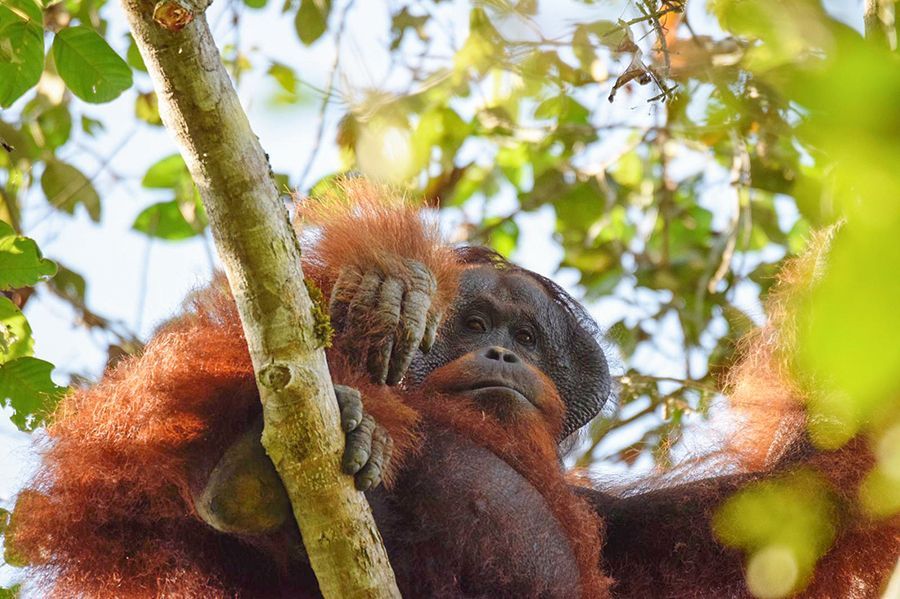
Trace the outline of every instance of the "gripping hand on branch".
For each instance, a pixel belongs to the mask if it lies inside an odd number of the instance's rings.
[[[403,259],[395,272],[382,272],[376,269],[365,271],[355,266],[345,267],[340,273],[332,292],[330,308],[332,322],[338,334],[340,347],[353,362],[364,366],[375,383],[394,385],[401,380],[411,362],[417,348],[427,352],[433,345],[442,314],[431,307],[438,286],[435,277],[425,265],[415,260]]]

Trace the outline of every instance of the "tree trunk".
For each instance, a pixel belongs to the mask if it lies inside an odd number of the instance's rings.
[[[162,0],[155,5],[149,0],[122,0],[133,34],[158,93],[161,118],[174,137],[204,201],[212,232],[238,307],[257,378],[264,414],[263,444],[284,482],[313,568],[325,597],[399,597],[392,570],[369,508],[362,493],[355,490],[351,477],[340,474],[340,455],[344,447],[334,392],[321,343],[313,333],[315,324],[300,265],[300,248],[272,177],[267,157],[254,135],[214,43],[204,13],[209,0]]]

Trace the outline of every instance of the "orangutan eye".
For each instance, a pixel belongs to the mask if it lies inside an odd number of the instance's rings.
[[[486,322],[480,317],[476,316],[472,316],[466,319],[466,327],[470,330],[478,332],[486,332],[487,328]]]
[[[529,346],[533,345],[535,341],[534,334],[530,331],[526,329],[521,329],[515,333],[515,338],[517,342],[523,345]]]

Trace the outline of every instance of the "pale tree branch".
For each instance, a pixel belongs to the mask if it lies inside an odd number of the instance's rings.
[[[300,266],[300,249],[262,149],[247,120],[212,37],[204,13],[208,0],[162,0],[155,5],[147,0],[122,0],[133,34],[158,93],[161,117],[178,145],[206,207],[213,236],[237,305],[256,375],[264,416],[263,444],[284,483],[322,594],[327,598],[375,598],[400,597],[370,509],[362,493],[355,490],[351,477],[340,474],[340,457],[343,445],[337,406],[321,340],[313,333],[315,322]]]
[[[895,0],[864,0],[864,22],[866,38],[875,43],[889,49],[894,49],[898,46],[895,31]]]

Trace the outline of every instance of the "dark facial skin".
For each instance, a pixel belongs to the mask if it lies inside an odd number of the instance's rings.
[[[460,282],[459,298],[444,321],[434,345],[428,353],[418,352],[408,372],[409,383],[419,387],[430,372],[468,353],[495,348],[509,350],[514,357],[522,360],[546,374],[555,384],[566,406],[565,424],[561,436],[565,437],[598,413],[608,395],[610,381],[606,360],[598,344],[560,304],[553,300],[540,283],[523,271],[499,269],[486,265],[472,267],[465,272]]]
[[[536,416],[556,436],[561,424],[563,413],[559,396],[551,380],[511,350],[498,346],[488,345],[465,355],[444,366],[435,370],[429,375],[424,384],[426,390],[469,399],[484,412],[494,414],[501,422],[512,423],[520,416]],[[479,324],[473,320],[473,326]]]

